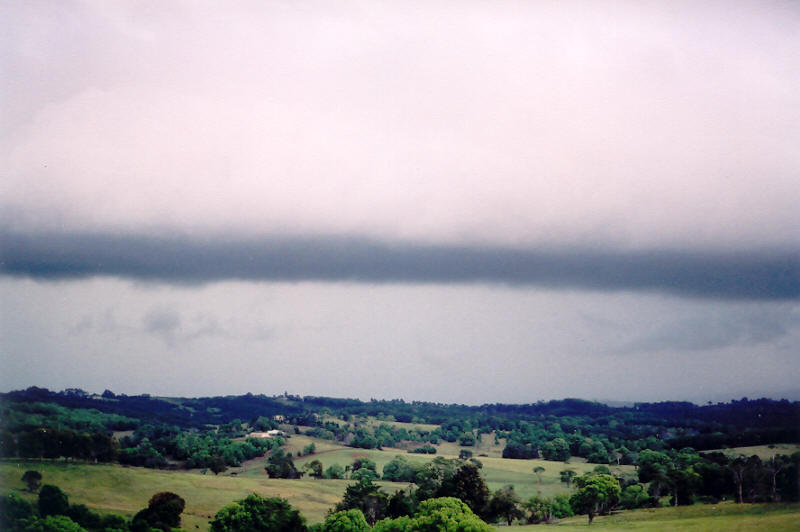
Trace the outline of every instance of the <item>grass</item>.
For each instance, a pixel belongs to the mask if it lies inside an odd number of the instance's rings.
[[[311,523],[323,520],[327,510],[339,501],[348,482],[343,480],[316,481],[311,479],[292,480],[270,479],[264,475],[254,478],[207,474],[179,471],[163,471],[114,465],[89,465],[31,461],[27,462],[7,462],[0,464],[0,484],[2,492],[15,491],[28,498],[35,497],[23,491],[22,474],[29,469],[39,470],[43,476],[43,483],[57,485],[68,495],[71,503],[81,503],[102,513],[113,513],[129,517],[146,506],[150,496],[161,491],[173,491],[186,500],[186,508],[182,516],[184,530],[208,530],[208,523],[215,513],[224,506],[253,492],[270,497],[286,497]]]
[[[327,510],[339,501],[349,480],[296,480],[270,479],[263,473],[263,459],[254,460],[251,469],[243,468],[234,477],[228,473],[217,476],[189,471],[163,471],[122,466],[30,461],[0,463],[0,492],[16,491],[31,501],[35,496],[24,491],[21,475],[28,469],[39,470],[43,476],[43,482],[58,485],[69,495],[71,503],[82,503],[95,510],[129,517],[145,506],[152,495],[160,491],[172,491],[182,496],[187,504],[182,519],[182,529],[207,531],[209,521],[220,508],[253,492],[266,496],[278,496],[286,498],[312,523],[323,521]],[[769,530],[779,531],[800,530],[800,504],[746,504],[723,503],[715,505],[702,505],[629,511],[597,517],[589,530],[694,531],[744,531]],[[483,457],[484,471],[492,490],[512,482],[521,497],[526,498],[539,492],[546,496],[568,490],[558,479],[558,473],[566,464],[534,460],[506,460]],[[326,463],[350,463],[361,454],[376,460],[380,470],[396,452],[340,448],[297,460],[300,467],[304,461],[316,458]],[[552,527],[558,530],[587,530],[588,520],[582,516],[563,520]],[[580,474],[593,468],[593,464],[577,463],[568,465]],[[422,464],[433,456],[404,454],[411,461]],[[379,482],[390,493],[407,485],[400,483]],[[531,470],[536,464],[545,467],[541,485]],[[527,529],[543,525],[528,525],[514,528]]]
[[[58,485],[69,495],[71,502],[84,504],[98,511],[130,516],[145,506],[152,495],[160,491],[172,491],[182,496],[187,504],[183,519],[185,530],[207,529],[209,520],[222,507],[253,492],[268,496],[286,497],[311,523],[322,521],[328,509],[340,501],[348,480],[316,480],[308,478],[297,480],[269,479],[264,471],[265,459],[257,458],[217,476],[210,473],[203,475],[199,470],[179,471],[163,471],[114,465],[97,465],[57,462],[24,461],[0,463],[0,486],[3,491],[25,489],[20,477],[28,468],[42,472],[43,482]],[[510,460],[493,457],[480,457],[489,489],[495,490],[507,484],[513,484],[522,499],[538,494],[548,496],[569,491],[559,478],[559,471],[568,467],[580,474],[591,470],[594,465],[577,462],[568,464],[538,460]],[[412,454],[400,449],[369,450],[350,448],[337,443],[301,435],[293,435],[287,442],[286,450],[295,454],[313,442],[317,448],[315,454],[301,457],[294,462],[299,469],[308,461],[319,459],[325,467],[338,463],[343,466],[351,464],[356,458],[364,456],[375,461],[378,472],[397,455],[405,457],[409,462],[420,465],[432,460],[436,456],[455,457],[461,448],[457,446],[449,454],[430,455]],[[403,483],[378,482],[388,494],[408,486]],[[532,469],[537,465],[544,467],[540,484]],[[631,466],[623,466],[620,471],[634,472]],[[441,450],[451,450],[443,445]]]
[[[587,530],[680,531],[705,532],[718,531],[734,532],[765,531],[784,532],[800,530],[800,504],[737,504],[729,502],[713,505],[698,505],[674,508],[647,509],[619,512],[613,515],[596,517],[591,526],[588,525],[588,518],[582,516],[563,520],[553,527],[556,531]],[[532,529],[542,525],[530,525],[516,528],[525,530]]]
[[[718,449],[711,451],[702,451],[702,453],[709,452],[721,452],[725,454],[734,456],[743,455],[748,457],[753,455],[757,456],[763,460],[768,459],[778,454],[791,455],[796,452],[800,452],[800,444],[772,444],[770,445],[764,445]]]

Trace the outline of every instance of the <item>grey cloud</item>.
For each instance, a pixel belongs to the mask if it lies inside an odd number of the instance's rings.
[[[169,309],[154,309],[147,313],[142,319],[142,324],[145,331],[160,337],[169,345],[174,345],[176,334],[181,330],[181,317],[177,311]]]
[[[800,308],[788,309],[782,306],[775,308],[758,307],[728,311],[711,312],[672,321],[658,327],[653,331],[629,343],[617,352],[623,353],[663,351],[667,350],[690,351],[701,351],[739,346],[750,347],[762,344],[772,343],[784,337],[800,325]]]
[[[465,283],[481,282],[604,290],[648,290],[694,297],[783,300],[800,298],[800,254],[795,250],[685,251],[668,249],[628,251],[595,248],[535,249],[479,246],[425,245],[342,236],[322,237],[268,237],[248,239],[199,238],[102,233],[21,233],[4,231],[0,235],[2,274],[52,280],[98,276],[109,276],[174,283],[197,283],[227,280],[301,281],[306,280],[381,283]]]

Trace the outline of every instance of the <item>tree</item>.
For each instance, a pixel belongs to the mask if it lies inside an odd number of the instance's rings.
[[[359,482],[364,481],[374,481],[379,479],[378,475],[373,469],[362,468],[355,471],[351,474],[351,479]]]
[[[567,469],[560,472],[560,478],[561,482],[566,484],[568,489],[571,487],[572,479],[578,474],[573,470]]]
[[[620,503],[623,508],[628,509],[633,509],[645,507],[649,505],[651,500],[647,493],[644,489],[641,484],[634,484],[626,487],[621,493],[621,498]]]
[[[28,487],[28,491],[33,492],[39,489],[41,484],[42,476],[38,471],[28,470],[22,476],[21,480],[26,483]]]
[[[416,508],[416,502],[410,489],[409,492],[402,490],[397,491],[388,498],[387,507],[387,513],[389,517],[394,518],[413,514]]]
[[[606,474],[595,474],[591,473],[574,478],[578,491],[570,499],[571,507],[577,511],[587,513],[590,525],[596,514],[605,514],[619,501],[621,491],[619,483],[613,476]]]
[[[466,450],[467,449],[463,449],[459,451],[459,459],[465,460],[470,459],[473,455],[472,451]]]
[[[365,457],[355,459],[352,465],[352,471],[354,472],[360,469],[369,469],[376,472],[376,463],[369,458]]]
[[[486,514],[490,493],[488,488],[477,466],[472,463],[464,463],[457,470],[453,478],[453,491],[452,496],[456,497],[465,503],[477,515],[482,516]]]
[[[462,501],[454,498],[446,497],[430,499],[423,502],[413,517],[405,516],[393,519],[385,519],[376,523],[371,532],[492,532],[493,528],[488,525],[473,513],[469,509]]]
[[[413,482],[416,474],[417,470],[405,457],[397,455],[383,467],[383,474],[382,479],[397,482]]]
[[[272,451],[267,460],[267,464],[265,468],[270,478],[282,478],[295,479],[300,478],[300,474],[297,470],[292,459],[291,453],[286,454],[282,449],[279,448]]]
[[[728,464],[728,468],[732,474],[734,482],[736,486],[737,494],[737,502],[742,505],[743,501],[743,487],[747,465],[747,459],[743,456],[739,456],[734,459]]]
[[[363,513],[358,509],[352,509],[348,510],[335,512],[327,517],[322,528],[323,532],[370,532],[370,527],[365,518]]]
[[[691,504],[694,495],[702,484],[702,479],[691,466],[685,469],[675,469],[668,472],[668,476],[672,488],[673,496],[672,501],[674,506]]]
[[[790,466],[791,464],[789,457],[782,455],[778,455],[770,458],[764,465],[764,470],[768,476],[770,489],[770,500],[773,502],[778,502],[777,483],[777,478],[780,472]]]
[[[323,477],[327,479],[341,479],[345,477],[345,469],[341,465],[337,464],[333,464],[324,471]]]
[[[370,480],[364,480],[350,484],[346,487],[342,501],[335,506],[335,511],[342,511],[352,509],[360,509],[368,523],[372,526],[376,521],[385,518],[388,504],[387,499],[387,494],[381,491],[379,487]]]
[[[492,519],[496,521],[501,518],[505,519],[510,527],[514,519],[522,518],[524,515],[520,508],[521,501],[515,491],[513,486],[507,485],[494,492],[489,503],[489,508],[488,512]]]
[[[316,459],[305,464],[303,468],[309,475],[313,478],[319,479],[323,477],[323,463]]]
[[[212,472],[216,475],[227,470],[227,466],[223,458],[217,455],[210,458],[208,465]]]
[[[533,471],[536,475],[540,484],[542,483],[541,473],[545,471],[545,468],[541,466],[537,466],[533,468]]]
[[[542,457],[547,460],[554,461],[567,461],[570,457],[570,453],[569,444],[562,438],[556,438],[542,445],[541,450]]]
[[[65,515],[50,515],[46,517],[38,520],[26,528],[26,532],[86,532],[86,530]]]
[[[471,432],[465,432],[459,436],[458,441],[459,445],[464,446],[475,446],[475,435]]]
[[[43,517],[50,515],[66,515],[69,510],[69,504],[67,495],[59,488],[53,485],[45,485],[41,487],[38,499],[38,507],[40,515]]]
[[[558,494],[552,500],[553,517],[558,518],[564,518],[574,516],[574,512],[570,503],[568,494]]]
[[[82,527],[91,530],[97,530],[102,528],[102,519],[100,515],[92,511],[86,506],[82,504],[74,504],[70,506],[67,516]]]
[[[12,491],[6,496],[0,496],[0,530],[14,532],[24,530],[27,526],[28,521],[34,517],[34,511],[33,505]]]
[[[167,532],[180,526],[180,515],[183,511],[185,507],[185,500],[176,494],[171,492],[159,492],[152,496],[148,504],[148,507],[138,512],[132,520],[131,528],[133,532],[146,531],[150,528],[157,529]]]
[[[552,521],[553,515],[553,506],[552,501],[543,498],[539,496],[534,496],[524,503],[523,508],[528,512],[527,523],[548,523]]]
[[[453,496],[453,478],[461,462],[456,459],[447,459],[442,457],[438,457],[421,467],[415,476],[415,482],[417,486],[416,496],[419,501],[437,497]]]
[[[221,509],[210,523],[210,532],[303,532],[307,530],[304,519],[297,510],[293,509],[289,502],[281,498],[264,498],[254,493]]]

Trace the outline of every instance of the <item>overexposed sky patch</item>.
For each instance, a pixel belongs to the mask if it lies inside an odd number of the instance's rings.
[[[52,4],[9,2],[3,7],[8,27],[1,44],[5,72],[0,196],[8,225],[25,228],[67,228],[89,230],[344,234],[417,241],[498,243],[511,245],[596,244],[621,248],[797,246],[800,156],[795,148],[800,142],[800,51],[795,34],[800,12],[791,2],[497,2],[353,2],[332,6],[321,3],[179,3],[159,4],[84,2]]]

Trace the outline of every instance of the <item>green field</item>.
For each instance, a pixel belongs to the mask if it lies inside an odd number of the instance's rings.
[[[7,462],[0,464],[0,483],[4,490],[22,490],[24,486],[20,479],[26,469],[37,469],[43,474],[43,482],[58,485],[69,495],[71,502],[84,504],[99,511],[129,516],[146,506],[148,499],[157,491],[174,491],[187,501],[183,528],[206,530],[209,519],[223,506],[252,492],[286,498],[313,523],[323,520],[326,512],[340,500],[348,480],[317,480],[306,478],[298,480],[270,479],[265,475],[263,458],[257,458],[217,476],[210,473],[204,475],[199,470],[179,471],[164,471],[115,465],[93,465],[58,462]],[[484,475],[491,491],[512,483],[522,499],[538,494],[548,496],[569,491],[559,480],[559,472],[567,466],[580,474],[591,470],[595,466],[578,461],[568,464],[538,460],[510,460],[481,456]],[[318,459],[327,467],[333,464],[350,465],[357,457],[368,457],[376,462],[378,473],[397,454],[413,463],[422,464],[440,455],[411,454],[399,449],[369,450],[349,448],[336,443],[296,434],[287,440],[286,450],[296,454],[312,441],[318,450],[315,454],[298,458],[295,462],[298,469],[311,460]],[[408,487],[403,483],[378,482],[389,493]],[[545,467],[540,483],[532,469],[536,466]],[[613,469],[633,474],[631,465]]]
[[[562,532],[573,530],[622,530],[645,531],[738,532],[758,531],[785,532],[800,530],[800,504],[737,504],[729,502],[713,505],[698,505],[674,508],[647,509],[619,512],[613,515],[596,517],[590,527],[585,516],[562,520],[554,526],[555,530]],[[523,530],[531,530],[543,525],[529,525],[519,528]]]
[[[257,458],[217,476],[197,471],[164,471],[115,465],[93,465],[61,462],[11,461],[0,463],[0,492],[14,490],[29,498],[34,497],[25,492],[21,477],[25,470],[34,469],[43,473],[43,482],[58,485],[68,494],[72,503],[82,503],[97,511],[130,516],[145,506],[152,495],[160,491],[172,491],[182,496],[187,502],[182,525],[185,530],[207,530],[209,520],[222,507],[253,492],[266,496],[286,497],[312,524],[323,520],[326,512],[338,502],[349,480],[317,480],[306,478],[298,480],[270,479],[265,475],[263,458]],[[739,505],[726,504],[630,511],[596,519],[593,528],[631,530],[800,530],[800,505]],[[560,480],[559,472],[567,467],[581,474],[592,470],[595,465],[573,457],[568,464],[541,460],[513,460],[490,456],[479,458],[483,465],[482,472],[491,491],[508,484],[514,485],[519,496],[524,500],[534,495],[550,496],[570,492]],[[399,455],[416,464],[423,464],[438,456],[453,458],[462,447],[446,442],[438,446],[439,455],[411,454],[402,449],[368,450],[345,447],[338,443],[294,434],[287,441],[286,450],[296,454],[310,443],[315,443],[317,453],[294,460],[298,469],[310,460],[319,459],[326,468],[332,464],[349,465],[358,457],[367,457],[376,462],[378,473],[395,456]],[[779,453],[790,454],[799,448],[796,444],[728,449],[724,451],[766,457]],[[560,531],[587,527],[586,517],[564,520],[556,526]],[[613,474],[636,475],[634,466],[611,466]],[[389,493],[408,486],[403,483],[378,482]],[[532,472],[535,466],[545,467],[540,479]],[[483,438],[492,443],[494,438]]]
[[[286,498],[311,522],[323,521],[326,511],[339,501],[348,482],[344,480],[332,480],[318,481],[310,479],[292,480],[270,479],[264,474],[257,478],[252,478],[179,471],[164,471],[115,465],[96,465],[30,462],[5,462],[0,465],[0,483],[3,493],[13,489],[28,497],[20,477],[28,468],[42,472],[43,482],[59,486],[68,494],[71,503],[81,503],[103,513],[114,513],[129,517],[146,506],[150,497],[160,491],[173,491],[186,500],[186,508],[182,516],[182,527],[187,530],[208,530],[208,522],[220,508],[253,492],[266,496],[278,496]]]
[[[763,460],[768,459],[778,454],[789,456],[796,452],[800,452],[800,444],[775,444],[771,445],[763,445],[743,447],[737,447],[718,449],[711,451],[702,451],[701,454],[705,452],[721,452],[730,456],[736,456],[740,455],[749,456],[755,455]]]
[[[223,506],[252,492],[268,496],[280,496],[288,499],[312,523],[323,520],[327,510],[339,501],[348,480],[287,480],[267,478],[259,461],[263,473],[250,475],[203,475],[197,472],[163,471],[114,465],[95,465],[42,462],[7,462],[0,464],[0,484],[3,492],[13,490],[32,500],[34,496],[24,491],[21,474],[28,469],[37,469],[43,474],[44,482],[60,486],[69,495],[71,503],[82,503],[97,511],[118,514],[129,517],[146,505],[149,498],[158,491],[172,491],[182,496],[187,502],[181,525],[186,530],[207,530],[210,518]],[[700,531],[800,531],[800,504],[723,504],[629,511],[596,518],[590,529],[665,531],[681,530]],[[484,470],[492,489],[513,481],[522,497],[541,491],[545,496],[564,491],[564,485],[556,485],[557,469],[546,469],[540,486],[533,474],[526,473],[538,462],[547,468],[548,462],[486,459]],[[558,530],[587,530],[588,522],[585,516],[565,519],[553,526]],[[327,457],[345,459],[362,452],[352,448],[319,455],[321,460]],[[381,464],[391,459],[392,453],[366,450],[367,455]],[[406,486],[405,484],[380,482],[384,489],[389,492]],[[419,462],[433,458],[428,456],[408,455],[410,459]],[[574,464],[578,472],[591,469],[590,464]],[[526,529],[541,528],[542,524],[514,528]]]

